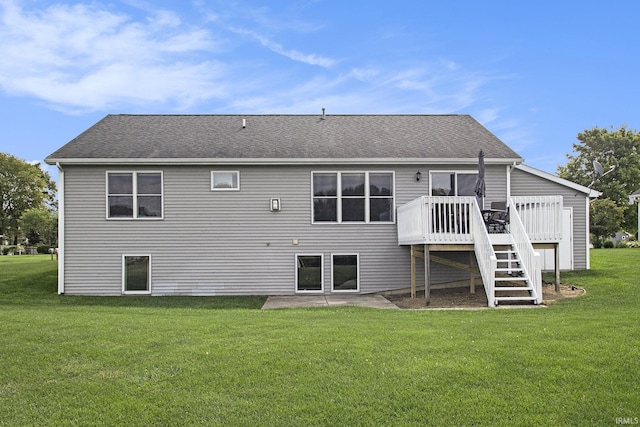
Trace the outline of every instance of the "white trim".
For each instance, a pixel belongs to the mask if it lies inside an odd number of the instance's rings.
[[[511,173],[513,166],[514,165],[510,165],[506,166],[506,189],[507,195],[506,199],[508,202],[511,198]]]
[[[324,293],[324,283],[325,279],[324,274],[324,254],[320,253],[296,253],[294,256],[295,280],[294,287],[294,292],[297,294],[319,294]],[[320,290],[298,290],[298,257],[320,257],[320,262],[321,264],[320,268],[321,274],[321,283]]]
[[[311,225],[344,224],[354,225],[359,224],[382,224],[391,225],[396,224],[396,175],[394,170],[346,170],[342,171],[330,170],[325,171],[321,170],[312,170],[310,175],[311,217]],[[364,211],[365,221],[342,221],[342,204],[343,198],[348,198],[350,196],[342,197],[342,174],[365,174],[365,195],[364,193],[365,207]],[[337,217],[336,221],[315,221],[314,216],[314,199],[315,199],[313,183],[314,183],[314,174],[337,174],[337,180],[336,196],[331,196],[326,198],[336,198],[336,209]],[[392,198],[391,214],[393,218],[392,221],[370,221],[370,203],[371,199],[370,190],[370,174],[391,174],[393,187],[391,196],[380,196],[375,198]]]
[[[121,290],[123,295],[151,295],[152,273],[152,258],[151,254],[133,254],[129,253],[127,254],[122,254],[122,273]],[[148,257],[147,287],[147,291],[127,291],[125,288],[125,273],[126,265],[125,261],[126,257]]]
[[[155,221],[164,219],[164,175],[162,170],[110,170],[105,170],[105,219],[111,221],[130,221],[134,220],[145,221]],[[119,174],[132,174],[133,217],[109,217],[109,174]],[[161,199],[161,217],[138,217],[138,202],[137,181],[138,174],[160,174],[161,182],[161,191],[160,195]]]
[[[589,197],[592,198],[600,197],[603,193],[589,188],[557,176],[541,170],[522,164],[516,164],[515,168],[531,174],[556,183],[561,185],[572,189],[585,194]]]
[[[338,253],[331,253],[330,257],[331,261],[331,293],[360,293],[360,257],[359,253],[340,252]],[[334,275],[334,256],[356,256],[357,280],[356,285],[356,289],[340,290],[335,290]]]
[[[57,164],[58,170],[58,184],[59,188],[58,195],[58,251],[57,255],[58,259],[58,294],[62,295],[65,291],[65,175],[64,170],[60,164]]]
[[[81,165],[85,164],[98,165],[122,165],[126,164],[145,165],[207,165],[211,166],[220,165],[313,165],[321,164],[332,165],[352,165],[356,164],[367,165],[414,165],[418,164],[441,165],[473,165],[477,167],[478,161],[477,157],[471,158],[108,158],[48,158],[44,161],[50,165],[60,163]],[[523,158],[485,158],[485,164],[500,164],[504,165],[523,162]]]
[[[210,170],[210,183],[211,191],[216,192],[240,191],[240,170]],[[218,173],[225,174],[235,174],[236,176],[237,187],[227,188],[214,188],[214,174]]]

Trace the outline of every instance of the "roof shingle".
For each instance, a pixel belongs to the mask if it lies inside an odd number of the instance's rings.
[[[486,159],[522,161],[521,157],[470,116],[466,115],[328,115],[323,118],[319,115],[109,115],[46,158],[46,162],[64,161],[134,159],[183,159],[253,159],[260,160],[297,159],[301,161],[316,159],[387,159],[391,161],[401,159],[442,160],[447,159],[476,159],[480,149],[484,150]],[[245,118],[247,127],[242,127]]]

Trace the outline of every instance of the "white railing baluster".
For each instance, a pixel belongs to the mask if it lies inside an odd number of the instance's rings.
[[[470,228],[472,233],[474,244],[474,250],[482,279],[489,307],[495,307],[495,273],[497,266],[497,257],[494,250],[480,210],[475,199],[473,199],[469,211]]]
[[[562,236],[562,217],[563,201],[562,196],[515,196],[511,198],[511,208],[516,211],[523,226],[532,242],[552,242],[559,241]]]
[[[522,265],[527,274],[530,281],[535,292],[536,304],[542,303],[542,287],[541,264],[541,257],[539,253],[535,251],[529,238],[529,234],[521,220],[513,200],[509,202],[510,231],[515,245],[518,251]]]

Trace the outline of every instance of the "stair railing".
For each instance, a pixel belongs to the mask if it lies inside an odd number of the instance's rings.
[[[484,285],[489,307],[495,307],[495,273],[497,266],[497,257],[494,250],[481,212],[475,199],[471,202],[470,217],[471,229],[474,245],[474,250]]]
[[[510,232],[513,238],[514,244],[519,253],[519,257],[526,275],[530,281],[535,293],[535,303],[538,304],[542,303],[542,288],[541,265],[541,257],[539,253],[535,251],[532,245],[527,232],[519,216],[514,203],[510,199],[509,208]]]

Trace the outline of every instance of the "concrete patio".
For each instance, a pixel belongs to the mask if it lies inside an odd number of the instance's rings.
[[[359,295],[340,295],[333,294],[329,295],[304,295],[282,296],[269,296],[262,308],[264,310],[271,309],[294,308],[304,308],[334,306],[357,306],[382,309],[400,309],[397,306],[382,296],[377,294]]]

